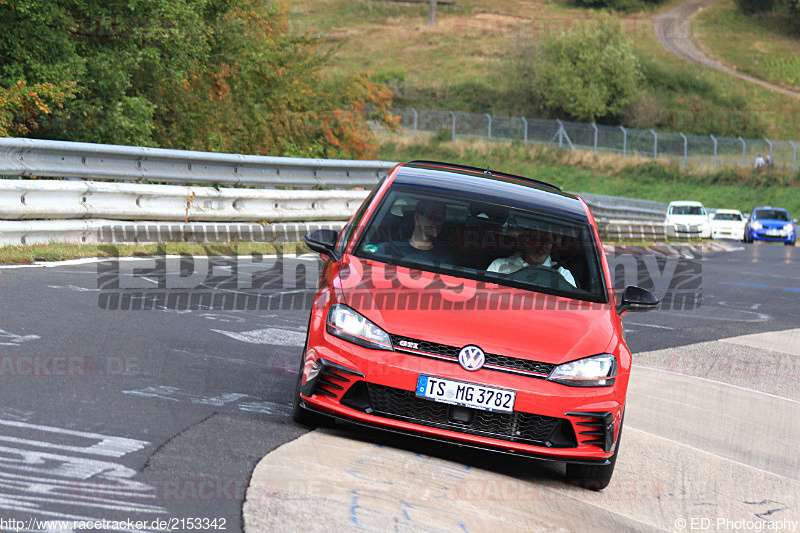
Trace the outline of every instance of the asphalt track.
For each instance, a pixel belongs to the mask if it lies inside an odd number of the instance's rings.
[[[635,354],[624,439],[614,480],[602,494],[564,486],[559,465],[504,458],[345,426],[310,432],[290,422],[289,405],[308,312],[302,308],[245,311],[232,309],[112,311],[98,307],[101,275],[93,262],[26,268],[0,267],[0,487],[0,520],[72,519],[142,520],[199,518],[225,520],[226,530],[242,531],[244,492],[250,487],[243,514],[247,531],[359,529],[412,531],[509,529],[589,531],[702,529],[737,531],[798,520],[798,352],[800,274],[797,248],[758,244],[692,259],[701,266],[702,305],[688,308],[625,316],[628,341]],[[265,288],[275,294],[309,292],[306,286]],[[222,283],[204,283],[215,292],[231,291]],[[291,261],[307,265],[313,278],[313,260]],[[666,273],[664,259],[657,266]]]

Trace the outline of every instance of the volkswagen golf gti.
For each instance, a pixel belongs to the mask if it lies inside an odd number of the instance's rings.
[[[310,317],[294,398],[293,419],[312,426],[332,418],[471,447],[565,463],[568,481],[597,491],[608,486],[619,449],[632,356],[625,342],[621,318],[626,311],[644,311],[657,307],[658,299],[646,290],[631,285],[617,295],[593,217],[583,200],[547,183],[515,175],[445,163],[419,161],[398,165],[375,187],[341,232],[321,228],[306,235],[306,244],[325,260]]]

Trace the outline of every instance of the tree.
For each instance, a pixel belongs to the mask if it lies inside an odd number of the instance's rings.
[[[436,22],[437,0],[429,0],[429,14],[428,16],[427,25],[432,26],[436,26]]]
[[[387,110],[392,97],[383,86],[371,84],[364,75],[347,80],[325,80],[318,74],[326,56],[319,51],[314,38],[289,32],[285,10],[272,0],[0,0],[0,87],[16,87],[18,83],[37,88],[45,102],[58,91],[71,91],[40,115],[24,129],[26,135],[67,140],[121,144],[158,145],[179,148],[218,149],[275,155],[336,153],[356,157],[366,156],[371,148],[365,114],[368,104],[375,107],[374,117],[391,127],[395,122]],[[35,109],[36,103],[22,107]]]
[[[198,64],[187,83],[175,84],[164,90],[158,116],[159,125],[156,137],[161,145],[193,149],[311,157],[367,157],[376,148],[366,122],[366,106],[374,106],[373,117],[392,128],[397,121],[388,112],[392,97],[385,87],[369,82],[367,74],[346,78],[323,79],[319,72],[328,56],[318,52],[316,38],[290,33],[285,12],[277,5],[259,0],[240,0],[235,6],[216,15],[212,24],[214,31],[209,40],[210,52],[205,64]]]
[[[607,21],[585,35],[562,32],[559,36],[549,39],[537,47],[519,49],[510,66],[509,81],[511,97],[517,106],[516,112],[535,115],[545,112],[563,115],[582,121],[593,122],[599,118],[616,118],[627,104],[637,95],[642,77],[638,60],[633,51],[631,40],[623,37],[618,23]]]
[[[42,120],[52,114],[55,109],[61,109],[64,102],[74,96],[74,84],[69,82],[59,87],[48,83],[29,86],[22,80],[11,87],[7,88],[0,87],[0,136],[23,136],[38,129]]]

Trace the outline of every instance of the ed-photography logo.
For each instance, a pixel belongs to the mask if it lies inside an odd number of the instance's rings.
[[[235,244],[224,246],[206,246],[204,255],[169,255],[162,247],[155,254],[121,257],[117,248],[113,246],[103,247],[107,257],[97,263],[97,287],[99,291],[98,307],[108,310],[250,310],[310,309],[319,274],[320,260],[318,255],[305,253],[298,244],[291,254],[281,250],[275,255],[248,254],[240,255]]]
[[[103,246],[106,256],[97,263],[98,306],[110,310],[306,310],[312,307],[323,262],[318,254],[310,253],[300,244],[286,245],[272,255],[240,254],[236,242],[225,245],[203,245],[203,255],[169,255],[163,247],[154,254],[123,257],[114,245]],[[610,304],[581,301],[543,293],[521,292],[488,282],[418,270],[350,257],[347,264],[339,273],[339,285],[350,294],[351,304],[364,309],[397,310],[519,310],[592,309]],[[660,309],[689,310],[699,308],[702,302],[702,265],[700,256],[679,249],[673,256],[616,252],[607,256],[615,290],[620,291],[629,285],[636,285],[652,292],[660,298]]]

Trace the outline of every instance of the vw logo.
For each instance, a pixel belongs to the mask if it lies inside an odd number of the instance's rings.
[[[480,369],[485,363],[485,356],[483,351],[478,347],[473,345],[469,345],[464,347],[460,350],[458,359],[461,366],[468,371],[475,371]]]

